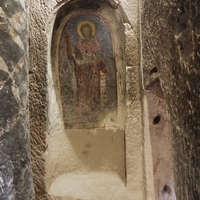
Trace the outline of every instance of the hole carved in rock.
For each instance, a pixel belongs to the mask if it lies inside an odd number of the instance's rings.
[[[157,73],[158,71],[157,67],[153,67],[150,71],[149,73],[150,75],[154,73]]]
[[[153,122],[154,125],[159,123],[161,119],[161,116],[160,115],[156,115],[158,116],[154,117]]]
[[[167,193],[170,194],[171,193],[171,189],[168,185],[164,185],[163,189],[163,193]]]

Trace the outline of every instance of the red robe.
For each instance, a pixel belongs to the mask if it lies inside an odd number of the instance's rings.
[[[87,39],[80,39],[78,43],[75,48],[75,57],[76,67],[75,71],[77,86],[77,124],[84,124],[98,122],[100,113],[101,98],[100,87],[100,71],[106,73],[106,68],[101,55],[100,50],[100,45],[97,40],[93,37]]]

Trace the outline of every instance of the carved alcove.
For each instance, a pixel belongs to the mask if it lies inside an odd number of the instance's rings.
[[[77,199],[77,198],[98,199],[103,198],[107,195],[113,195],[110,189],[106,191],[106,187],[113,188],[113,191],[120,187],[125,187],[126,166],[125,155],[125,72],[124,45],[124,33],[122,21],[118,13],[115,9],[114,1],[87,1],[71,1],[61,6],[57,11],[52,32],[50,60],[48,75],[48,115],[49,121],[48,125],[49,135],[47,139],[48,149],[46,156],[46,183],[47,189],[50,195],[57,197]],[[86,192],[94,190],[94,188],[103,188],[96,192]],[[76,190],[80,190],[80,194],[76,196]]]
[[[104,126],[117,125],[116,121],[117,107],[117,92],[116,69],[113,47],[112,36],[108,26],[102,17],[94,13],[87,12],[83,12],[72,17],[67,23],[61,35],[58,54],[59,64],[59,74],[61,99],[64,124],[66,129],[86,128],[96,128]]]

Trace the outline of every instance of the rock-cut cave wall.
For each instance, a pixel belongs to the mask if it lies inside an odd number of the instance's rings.
[[[166,99],[171,119],[173,131],[173,143],[175,186],[177,199],[182,200],[196,200],[200,198],[200,172],[199,168],[200,152],[200,140],[199,136],[200,124],[199,116],[200,106],[200,70],[199,66],[200,60],[200,1],[196,0],[182,0],[156,1],[144,0],[143,5],[142,21],[143,43],[143,64],[145,77],[145,81],[149,79],[149,71],[155,67],[158,68],[160,82]]]
[[[28,5],[25,1],[13,0],[14,1],[4,0],[0,2],[0,102],[1,100],[0,107],[0,199],[3,200],[13,199],[18,200],[29,200],[34,199],[30,158],[29,132],[28,113],[28,44],[28,16],[27,18]]]
[[[200,127],[199,113],[200,107],[200,85],[199,81],[200,77],[200,70],[199,65],[200,57],[200,1],[196,0],[181,0],[157,1],[143,0],[142,27],[142,36],[144,79],[149,81],[149,72],[157,66],[160,81],[169,110],[173,131],[174,163],[175,186],[177,199],[196,200],[200,199],[200,172],[199,168],[200,152],[200,140],[198,135]],[[27,111],[28,83],[27,75],[28,73],[27,62],[28,58],[27,51],[27,6],[24,0],[5,0],[0,2],[0,93],[1,100],[0,121],[0,200],[15,199],[34,199],[33,193],[30,164],[29,148],[28,115]],[[45,136],[46,126],[46,67],[46,58],[42,56],[46,54],[47,39],[44,35],[45,25],[53,4],[55,5],[56,1],[48,3],[34,1],[30,10],[30,30],[32,31],[30,35],[30,63],[35,63],[31,65],[29,73],[30,81],[30,94],[31,128],[36,136],[31,139],[33,159],[33,169],[38,169],[38,171],[33,170],[35,179],[36,188],[36,192],[40,199],[46,199],[44,180],[44,159],[39,155],[46,150]],[[41,9],[48,10],[44,15],[33,23],[35,17]],[[32,56],[37,54],[37,57]]]

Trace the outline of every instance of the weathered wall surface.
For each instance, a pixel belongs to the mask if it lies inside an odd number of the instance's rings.
[[[34,199],[32,179],[30,164],[29,133],[28,116],[28,78],[27,80],[28,72],[28,47],[27,43],[28,39],[27,22],[27,6],[26,1],[21,1],[15,0],[13,1],[5,0],[0,2],[0,99],[1,103],[0,116],[0,200],[6,200],[10,199],[21,200]]]
[[[169,109],[173,131],[174,164],[175,186],[177,199],[182,199],[195,200],[200,198],[200,177],[199,169],[200,151],[199,147],[200,143],[199,135],[200,125],[199,117],[200,105],[200,89],[199,80],[200,76],[199,65],[199,53],[200,45],[199,41],[200,27],[199,18],[200,14],[199,12],[200,2],[195,0],[191,1],[183,0],[178,1],[172,0],[167,2],[146,0],[142,3],[144,4],[143,15],[143,56],[145,76],[146,81],[149,77],[149,73],[152,68],[157,67],[162,87]]]
[[[166,102],[163,98],[163,93],[159,81],[158,77],[157,68],[155,68],[149,73],[150,78],[149,83],[146,88],[146,94],[148,103],[149,127],[151,144],[152,152],[153,170],[154,184],[155,196],[155,200],[162,200],[166,199],[171,200],[175,200],[176,198],[174,188],[173,166],[172,151],[172,132],[170,120],[167,110]]]
[[[45,33],[49,14],[53,10],[51,9],[55,4],[55,2],[37,1],[30,1],[30,15],[29,30],[30,32],[29,37],[30,41],[29,54],[29,65],[30,69],[29,74],[29,94],[30,116],[31,152],[32,156],[33,179],[35,188],[36,199],[40,200],[47,199],[44,181],[45,168],[44,165],[45,162],[44,157],[44,153],[46,149],[46,127],[47,119],[46,115],[47,109],[47,105],[46,97],[47,95],[46,80],[47,52],[47,38]]]

